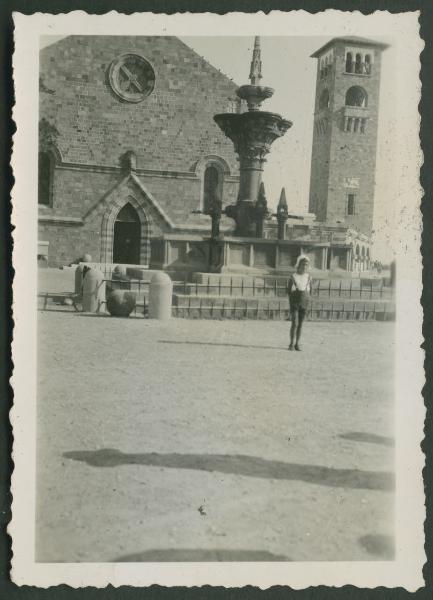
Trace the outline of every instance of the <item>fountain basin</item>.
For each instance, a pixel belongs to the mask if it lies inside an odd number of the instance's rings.
[[[259,155],[263,156],[270,151],[270,147],[275,140],[285,134],[292,125],[291,121],[284,119],[281,115],[274,113],[262,111],[252,111],[239,114],[233,113],[224,113],[215,115],[214,120],[227,137],[231,139],[237,152],[241,159],[243,154],[249,155],[257,150]]]
[[[274,90],[269,87],[255,85],[251,84],[247,84],[240,87],[236,92],[238,97],[246,101],[250,111],[258,111],[260,106],[263,101],[269,98],[274,94]]]

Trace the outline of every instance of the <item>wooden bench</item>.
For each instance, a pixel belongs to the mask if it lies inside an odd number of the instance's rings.
[[[80,304],[82,299],[80,295],[72,292],[46,292],[38,294],[38,298],[44,298],[43,310],[46,310],[49,299],[50,300],[58,304],[65,305],[65,300],[69,299],[72,301],[72,305],[78,313],[81,309],[76,305]]]

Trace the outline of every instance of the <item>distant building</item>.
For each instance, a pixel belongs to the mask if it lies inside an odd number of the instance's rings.
[[[208,232],[210,225],[209,217],[191,212],[205,209],[214,189],[222,197],[224,205],[235,202],[238,186],[238,165],[233,146],[212,120],[217,112],[238,110],[236,85],[177,38],[152,36],[96,36],[82,35],[68,37],[41,50],[40,55],[39,198],[39,239],[43,253],[48,247],[48,262],[51,266],[68,264],[88,252],[94,261],[148,264],[150,257],[150,238],[170,232]],[[228,218],[225,225],[233,228],[234,223]]]
[[[317,76],[310,188],[309,211],[316,214],[317,221],[329,223],[340,223],[369,237],[372,233],[373,223],[374,199],[381,57],[382,52],[387,46],[382,43],[358,37],[339,37],[331,40],[311,55],[317,59]]]

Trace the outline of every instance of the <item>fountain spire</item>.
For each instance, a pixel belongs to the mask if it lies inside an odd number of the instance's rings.
[[[249,77],[251,85],[259,85],[262,78],[262,72],[261,74],[262,64],[261,59],[260,36],[255,36],[254,46],[251,64]]]

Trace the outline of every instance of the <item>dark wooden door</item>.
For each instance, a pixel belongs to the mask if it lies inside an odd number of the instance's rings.
[[[140,264],[141,227],[138,216],[134,208],[128,203],[120,212],[114,226],[113,259],[113,263],[128,264]]]

